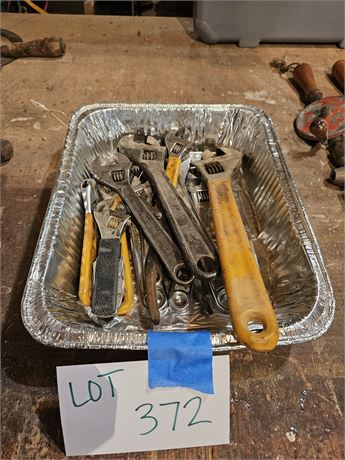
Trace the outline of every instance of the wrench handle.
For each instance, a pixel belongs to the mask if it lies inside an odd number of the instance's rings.
[[[149,309],[151,318],[153,324],[159,324],[160,320],[160,314],[158,306],[156,286],[157,276],[157,258],[152,246],[150,246],[147,253],[145,264],[145,271],[144,282],[146,298],[146,303]]]
[[[169,156],[166,168],[166,174],[170,180],[172,184],[173,184],[175,188],[177,185],[180,172],[181,159],[178,157]]]
[[[143,202],[129,185],[127,185],[122,187],[119,191],[123,200],[126,204],[151,245],[154,249],[172,278],[178,282],[182,282],[178,277],[179,272],[186,269],[185,263],[179,250],[168,233],[164,229],[153,214],[147,205]],[[185,282],[189,282],[193,279],[191,278]]]
[[[279,331],[274,311],[267,292],[259,269],[257,265],[232,191],[230,178],[208,179],[209,198],[211,206],[214,226],[224,281],[227,294],[231,320],[238,340],[252,350],[264,352],[273,350],[277,344]],[[263,330],[259,332],[250,331],[248,327],[251,322],[260,322],[263,326]]]
[[[168,180],[165,172],[163,169],[151,167],[143,169],[151,184],[154,188],[164,210],[167,219],[179,244],[180,249],[189,265],[190,269],[195,276],[204,279],[211,279],[215,277],[217,272],[217,261],[213,252],[210,248],[208,242],[204,236],[204,232],[196,225],[194,217],[184,202],[179,196],[173,184]],[[209,266],[203,266],[204,261]]]
[[[316,83],[311,66],[306,63],[298,64],[295,68],[293,72],[293,78],[295,82],[296,82],[303,92],[303,97],[307,105],[317,100],[322,99],[323,96],[321,91],[317,87]]]
[[[97,257],[95,275],[95,280],[93,292],[92,305],[91,309],[93,314],[101,318],[110,318],[116,315],[117,311],[117,298],[119,270],[121,255],[121,247],[120,240],[116,238],[112,238],[110,239],[101,239],[99,242],[98,256]]]
[[[85,213],[84,230],[81,262],[80,273],[79,288],[78,295],[81,302],[84,306],[90,306],[91,302],[92,294],[92,268],[96,253],[96,241],[94,221],[92,213]]]
[[[127,239],[126,232],[124,232],[121,237],[121,254],[123,259],[124,281],[124,294],[122,303],[118,311],[118,315],[124,315],[130,312],[133,306],[134,300],[134,290],[131,269],[129,253],[128,244]]]

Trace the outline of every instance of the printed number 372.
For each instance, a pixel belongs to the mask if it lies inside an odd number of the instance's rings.
[[[149,421],[147,422],[151,424],[150,430],[139,434],[146,435],[154,431],[159,425],[159,421],[157,417],[150,415],[154,408],[153,404],[149,403],[145,403],[135,408],[136,413],[146,407],[147,408],[146,413],[140,417],[140,419]],[[187,425],[189,427],[197,424],[204,423],[213,423],[209,420],[196,420],[202,404],[201,398],[197,396],[190,399],[183,405],[183,409],[186,409],[190,405],[195,405],[195,410],[194,414]],[[176,426],[181,402],[177,401],[171,402],[158,404],[162,407],[165,406],[175,406],[174,417],[172,425],[172,431],[175,431]]]

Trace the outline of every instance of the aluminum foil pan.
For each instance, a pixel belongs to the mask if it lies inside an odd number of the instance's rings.
[[[195,141],[202,144],[207,138],[242,151],[251,161],[244,161],[241,170],[234,179],[234,189],[246,228],[254,249],[279,322],[280,330],[280,345],[299,343],[317,338],[327,330],[333,320],[335,304],[332,290],[317,242],[285,162],[270,119],[263,111],[252,107],[236,105],[155,105],[100,104],[82,107],[71,119],[59,174],[46,214],[28,278],[22,302],[22,316],[25,327],[36,340],[47,345],[66,348],[102,348],[143,350],[147,348],[147,327],[139,320],[137,304],[129,316],[119,318],[112,328],[101,327],[91,321],[77,297],[84,215],[80,189],[81,181],[90,176],[90,165],[97,155],[108,161],[115,155],[117,139],[124,133],[133,132],[140,127],[157,134],[179,127],[186,127]],[[210,316],[204,313],[203,306],[196,302],[187,309],[181,310],[165,305],[161,313],[161,322],[156,330],[180,330],[204,328],[211,330],[213,350],[217,353],[242,347],[234,337],[228,313],[220,310]]]

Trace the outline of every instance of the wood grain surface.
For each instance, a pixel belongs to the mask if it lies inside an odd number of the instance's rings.
[[[311,62],[319,88],[327,95],[337,95],[337,90],[328,79],[333,63],[342,58],[343,52],[333,45],[262,45],[255,49],[241,49],[234,45],[207,45],[195,40],[189,19],[161,18],[2,14],[2,27],[17,33],[25,40],[54,36],[63,38],[67,45],[66,55],[59,59],[18,59],[1,70],[2,136],[14,144],[14,157],[1,168],[2,270],[1,286],[2,302],[2,459],[60,459],[65,458],[58,407],[55,366],[60,365],[145,359],[146,353],[106,351],[59,350],[42,346],[31,339],[21,323],[20,303],[35,246],[58,169],[70,116],[82,105],[103,102],[235,103],[259,106],[271,116],[287,162],[319,242],[335,293],[337,308],[335,319],[329,331],[316,341],[278,349],[271,353],[257,355],[248,351],[231,352],[229,356],[231,364],[231,440],[230,445],[110,456],[103,458],[146,459],[340,459],[344,457],[344,275],[344,196],[337,187],[327,183],[329,167],[325,150],[316,151],[296,136],[292,122],[303,107],[298,94],[288,81],[273,73],[268,63],[275,57],[284,58],[289,62]]]

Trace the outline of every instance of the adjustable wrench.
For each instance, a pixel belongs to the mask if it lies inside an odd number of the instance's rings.
[[[93,211],[94,217],[98,226],[101,236],[98,246],[98,253],[96,261],[95,278],[91,308],[92,314],[100,318],[110,318],[115,316],[121,304],[123,295],[123,260],[121,257],[121,244],[120,240],[124,229],[130,218],[129,214],[123,211],[111,211],[110,208],[113,199],[100,201],[95,207]]]
[[[232,149],[222,155],[205,160],[195,161],[193,165],[207,183],[212,212],[213,221],[230,312],[231,320],[238,340],[253,350],[258,351],[271,351],[277,344],[279,331],[275,313],[251,248],[231,187],[231,177],[234,170],[239,164],[241,157],[241,153]],[[263,331],[253,331],[249,328],[257,322],[262,323]]]
[[[102,166],[97,158],[92,166],[92,174],[95,180],[100,183],[119,194],[145,235],[147,239],[154,248],[172,279],[182,284],[187,284],[191,282],[193,278],[186,266],[179,249],[175,244],[170,236],[159,223],[147,204],[138,196],[129,183],[130,168],[131,164],[129,160],[125,155],[118,154],[118,163]]]
[[[196,223],[189,210],[166,175],[164,168],[165,148],[157,145],[149,145],[137,143],[133,140],[133,135],[126,135],[119,140],[118,147],[119,151],[127,156],[131,161],[142,169],[157,194],[168,221],[178,242],[179,246],[192,273],[197,277],[204,279],[213,279],[216,275],[218,266],[216,257],[205,238],[203,233],[200,228]]]
[[[174,187],[176,187],[180,173],[181,159],[188,151],[192,147],[192,142],[177,136],[175,132],[169,132],[165,137],[165,143],[168,150],[168,160],[166,168],[166,173]],[[160,320],[159,301],[157,294],[158,294],[158,290],[156,287],[156,280],[158,273],[157,258],[153,248],[149,247],[145,263],[145,279],[146,301],[148,305],[153,323],[158,324]],[[149,145],[157,145],[157,141],[153,143],[151,141]],[[148,137],[145,142],[148,143]]]
[[[86,179],[81,184],[81,189],[85,213],[84,222],[83,242],[82,251],[80,273],[78,296],[81,302],[84,306],[90,306],[92,295],[92,268],[96,253],[96,245],[97,247],[94,220],[92,213],[92,207],[94,204],[96,199],[95,186],[95,181],[92,179]]]
[[[165,138],[165,144],[167,148],[168,152],[168,159],[166,169],[166,174],[170,180],[172,184],[176,187],[180,173],[181,162],[183,157],[188,153],[192,146],[192,142],[180,137],[176,136],[176,133],[170,132]]]

